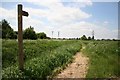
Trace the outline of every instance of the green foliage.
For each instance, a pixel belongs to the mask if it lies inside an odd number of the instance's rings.
[[[88,43],[84,45],[86,46],[86,47],[83,53],[85,53],[90,59],[89,63],[90,62],[88,73],[87,76],[87,78],[101,78],[120,77],[120,68],[119,70],[120,65],[119,60],[120,62],[120,47],[118,45],[118,41],[87,41],[83,43]]]
[[[89,36],[88,39],[89,40],[93,39]]]
[[[92,40],[94,40],[94,36],[92,36]]]
[[[2,24],[2,38],[6,38],[5,39],[7,38],[12,39],[16,39],[17,37],[17,36],[9,24],[4,18],[1,22]]]
[[[37,38],[42,39],[46,39],[47,37],[45,33],[43,32],[39,33],[37,33]]]
[[[87,40],[87,37],[84,35],[79,39],[83,40]]]
[[[77,41],[60,41],[42,40],[24,40],[24,46],[25,60],[25,64],[24,68],[25,68],[24,72],[19,71],[18,69],[17,56],[17,41],[7,40],[3,40],[3,58],[3,64],[2,77],[5,78],[45,78],[50,75],[51,75],[53,70],[57,68],[62,66],[72,59],[72,57],[76,52],[80,50],[81,46],[81,43]],[[13,58],[13,60],[9,60],[12,58]],[[16,46],[16,50],[15,48]],[[13,63],[14,61],[14,65]]]
[[[23,34],[23,38],[26,39],[37,39],[37,36],[35,32],[33,27],[30,26],[30,27],[24,30]]]
[[[5,68],[11,66],[16,62],[17,58],[17,57],[18,51],[17,53],[18,49],[18,44],[16,40],[2,40],[2,68]]]

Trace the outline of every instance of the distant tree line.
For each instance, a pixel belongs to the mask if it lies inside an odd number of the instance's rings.
[[[0,32],[1,36],[0,37],[2,36],[3,39],[17,39],[18,33],[18,31],[14,31],[11,27],[7,20],[3,19],[4,20],[0,21]],[[31,40],[38,39],[51,39],[48,37],[47,36],[44,32],[38,33],[35,32],[33,27],[29,26],[31,27],[26,28],[23,32],[23,39],[33,39]],[[2,33],[1,34],[1,32],[2,32]]]
[[[88,38],[84,35],[79,39],[84,40],[94,40],[94,36],[90,37],[90,35]]]
[[[7,39],[17,39],[18,35],[18,31],[14,31],[11,27],[9,22],[8,24],[8,21],[4,19],[1,21],[0,22],[0,38]],[[23,39],[33,39],[31,40],[40,39],[50,39],[52,38],[48,37],[47,36],[44,32],[37,33],[35,32],[33,27],[29,26],[31,27],[26,28],[23,32]],[[69,40],[95,40],[93,35],[92,37],[88,36],[90,37],[86,37],[86,35],[81,36],[83,37],[77,38],[53,38],[51,39],[56,39]],[[110,40],[112,39],[95,39],[98,41],[102,41],[100,40],[105,41],[119,41],[115,39]]]

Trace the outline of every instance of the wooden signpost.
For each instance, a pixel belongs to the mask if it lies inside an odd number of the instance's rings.
[[[19,51],[18,56],[19,68],[20,70],[24,70],[24,59],[23,46],[23,39],[22,26],[22,16],[28,16],[28,12],[22,10],[22,4],[18,4],[18,50],[19,48],[18,53]]]

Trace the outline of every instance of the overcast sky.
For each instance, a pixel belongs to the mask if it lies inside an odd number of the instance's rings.
[[[53,37],[57,37],[58,35],[58,30],[60,33],[60,37],[63,38],[63,37],[68,38],[72,38],[81,37],[82,35],[91,36],[92,36],[92,32],[94,29],[95,34],[95,38],[98,39],[104,38],[107,39],[118,38],[118,5],[117,0],[115,1],[117,2],[94,2],[90,0],[71,0],[68,2],[69,1],[57,0],[24,0],[24,2],[19,2],[15,1],[9,2],[5,0],[4,2],[0,2],[0,14],[3,14],[1,15],[0,16],[0,20],[5,19],[9,22],[12,28],[16,31],[18,30],[17,23],[17,4],[21,3],[23,6],[23,10],[28,12],[29,14],[29,16],[27,17],[23,17],[23,29],[25,29],[29,27],[30,26],[34,27],[34,30],[37,32],[45,32],[50,38],[52,35],[52,31],[54,31],[53,36]]]

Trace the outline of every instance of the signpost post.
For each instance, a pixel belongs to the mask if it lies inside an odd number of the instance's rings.
[[[23,11],[22,8],[22,4],[18,4],[18,50],[19,48],[18,53],[19,51],[18,56],[19,68],[20,70],[24,70],[24,59],[23,46],[23,39],[22,26],[22,16],[28,16],[28,12]]]

